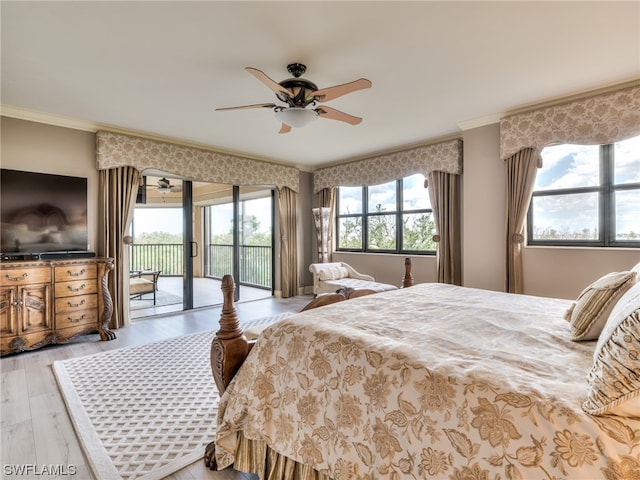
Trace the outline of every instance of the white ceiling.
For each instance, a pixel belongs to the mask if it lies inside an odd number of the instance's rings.
[[[479,2],[381,1],[282,2],[208,1],[15,2],[2,0],[1,98],[3,115],[71,124],[86,128],[109,126],[298,166],[306,169],[418,145],[459,133],[462,127],[494,122],[503,113],[527,105],[640,78],[640,1]],[[290,77],[285,66],[295,61],[308,65],[305,77],[323,88],[367,77],[374,86],[330,101],[327,105],[365,119],[359,126],[323,119],[288,134],[277,134],[280,126],[269,109],[216,112],[215,108],[278,101],[272,91],[243,69],[255,66],[277,82]]]

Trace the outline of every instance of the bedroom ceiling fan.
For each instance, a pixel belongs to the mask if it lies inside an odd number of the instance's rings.
[[[164,194],[174,192],[182,192],[182,185],[171,185],[169,180],[164,177],[158,180],[155,187],[159,192]]]
[[[322,105],[315,106],[319,102],[326,102],[355,91],[371,87],[372,83],[368,80],[363,78],[347,83],[326,88],[320,89],[312,82],[301,77],[306,71],[306,65],[299,63],[292,63],[287,66],[287,70],[294,77],[278,82],[274,81],[263,72],[255,68],[248,67],[244,69],[262,82],[275,93],[277,98],[287,105],[280,105],[273,103],[256,104],[233,107],[217,108],[216,111],[222,111],[242,109],[271,108],[275,113],[276,119],[282,123],[279,133],[289,133],[292,127],[298,128],[306,125],[320,117],[328,119],[341,121],[352,125],[356,125],[362,122],[362,118],[353,116],[344,112]]]

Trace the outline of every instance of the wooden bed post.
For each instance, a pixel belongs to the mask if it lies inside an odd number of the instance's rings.
[[[411,259],[412,258],[409,257],[405,258],[405,274],[403,278],[402,287],[403,288],[409,287],[414,285],[414,282],[411,271],[412,269],[412,264]]]
[[[240,325],[233,298],[235,289],[235,283],[231,275],[226,275],[222,277],[221,287],[223,298],[223,305],[219,322],[220,327],[212,341],[210,357],[212,372],[219,394],[223,394],[235,374],[246,358],[254,342],[248,342]],[[215,441],[211,441],[205,448],[204,461],[206,466],[212,470],[217,470],[217,464],[215,458]]]
[[[233,377],[247,356],[250,350],[249,343],[244,335],[239,323],[237,312],[234,304],[233,297],[235,289],[235,284],[232,275],[225,275],[222,279],[221,288],[223,295],[223,306],[219,322],[221,327],[216,333],[211,345],[211,366],[214,379],[220,395],[224,392]]]

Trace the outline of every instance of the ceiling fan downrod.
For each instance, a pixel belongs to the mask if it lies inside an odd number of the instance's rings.
[[[287,66],[288,73],[289,72],[293,77],[298,78],[306,72],[306,68],[307,68],[304,64],[298,63],[292,63]]]

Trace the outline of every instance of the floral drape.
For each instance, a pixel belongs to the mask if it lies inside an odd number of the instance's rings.
[[[460,175],[436,171],[429,173],[428,179],[429,191],[438,239],[437,243],[436,268],[436,277],[438,282],[458,285],[462,285],[461,242],[461,224]]]
[[[640,134],[640,85],[615,91],[503,118],[500,123],[500,149],[507,171],[506,228],[507,246],[505,272],[505,290],[509,292],[522,293],[524,288],[521,253],[524,236],[524,224],[535,179],[536,166],[541,167],[540,153],[546,145],[567,143],[578,144],[603,144],[616,142]]]
[[[281,240],[281,287],[282,297],[286,298],[298,295],[298,266],[297,227],[297,217],[296,194],[293,190],[286,187],[278,190],[277,198],[278,200],[278,210]]]
[[[442,171],[457,174],[462,174],[462,141],[457,139],[451,141],[420,147],[399,152],[372,157],[366,159],[320,169],[314,172],[314,192],[317,193],[324,189],[342,186],[365,186],[385,183],[418,173],[422,173],[426,179],[431,171]]]
[[[110,327],[117,328],[127,325],[129,321],[129,313],[126,308],[128,295],[128,272],[125,268],[128,264],[128,246],[124,242],[124,238],[131,223],[140,176],[140,172],[133,167],[124,166],[100,171],[99,182],[100,194],[99,198],[100,222],[99,230],[103,236],[100,240],[104,248],[105,256],[113,258],[115,267],[113,274],[109,276],[108,283],[114,306],[114,310]]]
[[[299,172],[296,168],[197,148],[103,131],[98,131],[97,136],[97,165],[99,170],[124,166],[133,166],[141,172],[150,168],[198,181],[236,185],[273,185],[279,188],[286,187],[299,192]]]

